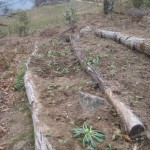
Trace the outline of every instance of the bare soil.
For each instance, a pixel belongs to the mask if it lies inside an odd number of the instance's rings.
[[[7,71],[5,71],[3,61],[0,70],[1,75],[0,82],[1,93],[0,98],[1,107],[0,108],[0,127],[2,126],[6,131],[0,133],[1,140],[0,143],[4,148],[9,150],[14,143],[6,139],[12,139],[14,133],[17,134],[25,129],[31,129],[25,115],[15,110],[20,109],[20,107],[22,96],[17,99],[17,94],[13,89],[11,83],[9,91],[6,90],[5,84],[8,85],[9,80],[14,78],[15,73],[11,73],[15,65],[19,62],[20,58],[26,59],[31,52],[35,40],[39,41],[39,49],[35,57],[32,57],[30,67],[36,76],[35,80],[42,104],[44,107],[40,119],[48,125],[50,129],[45,134],[54,148],[57,150],[82,150],[82,143],[76,141],[76,139],[72,138],[71,129],[76,126],[81,127],[85,121],[95,129],[99,130],[105,133],[106,138],[103,143],[97,145],[97,150],[106,150],[109,144],[113,145],[114,149],[121,150],[132,150],[136,143],[140,150],[150,150],[150,145],[149,141],[145,139],[139,142],[135,141],[127,142],[123,138],[113,141],[112,137],[119,128],[124,135],[124,126],[119,117],[115,113],[112,107],[109,103],[98,106],[95,112],[89,114],[83,112],[79,104],[77,95],[79,90],[105,98],[105,96],[94,84],[85,72],[80,67],[79,63],[70,51],[69,43],[64,43],[60,38],[61,33],[67,28],[65,24],[61,26],[49,27],[49,28],[35,34],[25,40],[25,37],[19,40],[20,44],[25,46],[25,49],[21,48],[19,49],[24,51],[14,55],[11,65],[12,70],[8,73],[9,77],[6,78]],[[127,48],[110,40],[103,39],[96,37],[91,33],[81,38],[79,44],[83,51],[87,59],[87,63],[92,63],[94,66],[112,86],[114,92],[127,104],[128,104],[141,119],[147,128],[150,123],[150,119],[149,115],[150,111],[149,92],[150,88],[150,84],[149,80],[150,76],[150,61],[149,57]],[[149,37],[150,34],[148,21],[143,19],[139,23],[131,22],[129,16],[118,14],[113,14],[110,16],[105,17],[99,14],[85,14],[80,20],[76,32],[77,32],[86,25],[90,25],[94,28],[107,29],[117,31],[142,37]],[[1,47],[4,49],[5,56],[17,47],[18,39],[13,39],[15,44],[7,54],[5,51],[10,45],[7,46],[6,39],[2,39],[0,42]],[[15,94],[14,102],[12,103],[12,98]],[[30,51],[26,51],[27,48]],[[26,148],[29,150],[32,148]],[[30,46],[27,44],[31,43]]]

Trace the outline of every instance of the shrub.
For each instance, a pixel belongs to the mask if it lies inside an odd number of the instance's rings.
[[[6,36],[7,36],[7,34],[1,30],[0,31],[0,38],[2,38]]]
[[[75,9],[73,8],[71,8],[65,12],[64,15],[65,20],[68,21],[69,25],[72,27],[76,24],[74,23],[78,23],[76,22],[80,19],[79,18]]]
[[[15,77],[15,79],[13,85],[14,89],[17,91],[21,90],[24,86],[24,82],[23,78],[24,80],[24,75],[26,71],[26,69],[24,68],[22,68]]]
[[[27,13],[24,11],[20,11],[16,13],[17,21],[16,28],[16,32],[17,32],[19,36],[24,36],[28,35],[30,21],[28,15],[27,17]]]
[[[144,1],[142,0],[132,0],[133,6],[136,8],[140,8],[143,4]]]

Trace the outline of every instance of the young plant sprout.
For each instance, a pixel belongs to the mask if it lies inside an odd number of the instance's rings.
[[[95,130],[92,129],[92,126],[89,127],[85,122],[82,127],[83,128],[76,128],[72,129],[73,137],[77,138],[81,138],[83,143],[83,146],[85,149],[86,145],[87,144],[89,144],[94,150],[96,147],[96,145],[95,140],[100,143],[102,143],[105,138],[104,132],[103,134],[101,131]]]

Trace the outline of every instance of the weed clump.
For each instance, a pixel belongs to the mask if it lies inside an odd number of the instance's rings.
[[[23,68],[22,68],[15,77],[15,79],[13,85],[14,89],[17,91],[21,90],[24,86],[24,79],[23,81],[24,75],[26,70]]]

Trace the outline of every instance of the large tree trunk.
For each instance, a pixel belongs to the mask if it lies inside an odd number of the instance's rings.
[[[146,54],[150,56],[150,39],[147,39],[135,37],[123,34],[122,34],[119,32],[110,31],[97,29],[95,32],[96,35],[100,37],[111,39],[118,42],[119,43],[121,43],[128,47],[133,48],[131,49],[136,50],[142,53]]]
[[[133,112],[130,108],[121,101],[119,99],[112,91],[110,86],[104,81],[99,73],[97,73],[93,67],[89,65],[87,65],[85,59],[82,54],[77,42],[75,39],[71,38],[71,49],[79,61],[82,67],[91,77],[98,85],[101,90],[102,90],[109,100],[112,105],[113,105],[117,112],[120,116],[125,124],[126,131],[132,136],[138,134],[140,132],[144,131],[144,126],[140,120]]]

